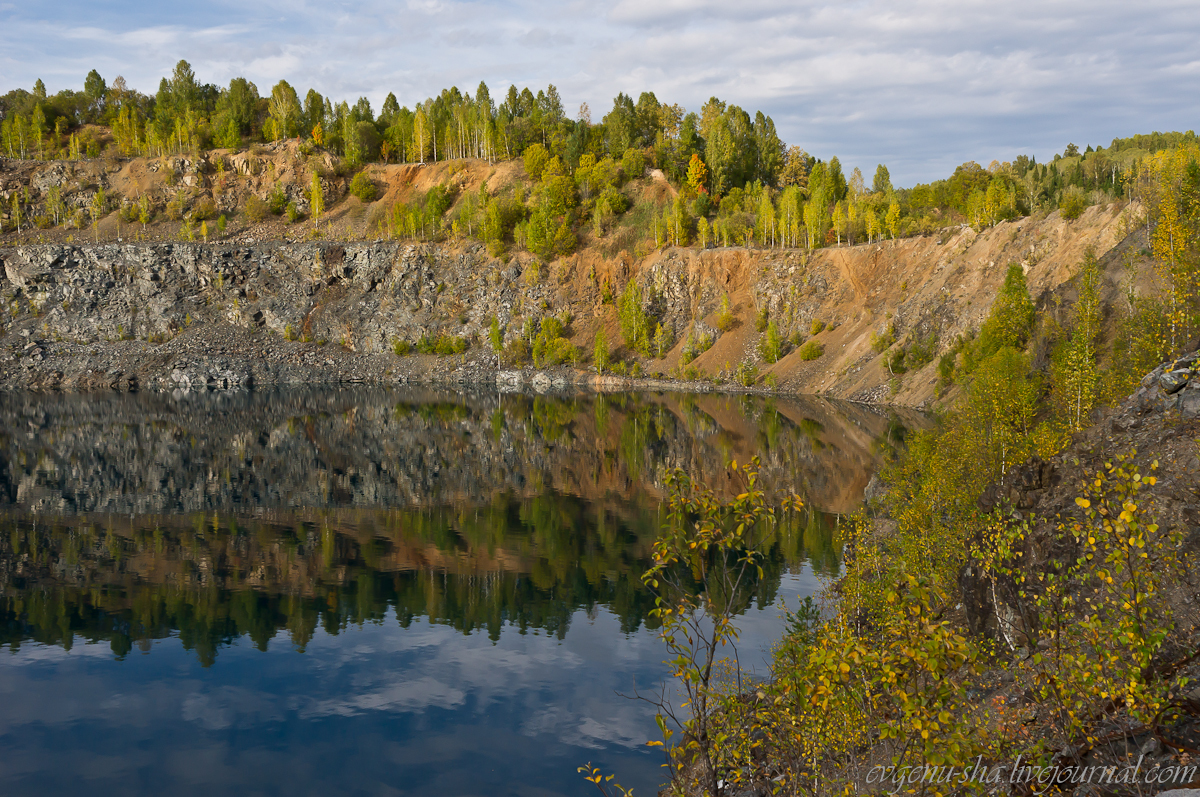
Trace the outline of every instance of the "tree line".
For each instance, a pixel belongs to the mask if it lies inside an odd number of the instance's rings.
[[[0,97],[0,152],[11,158],[75,158],[100,156],[103,145],[123,156],[153,156],[218,149],[234,150],[252,143],[297,138],[338,155],[351,170],[370,163],[424,163],[471,158],[493,161],[523,158],[532,186],[515,204],[480,201],[445,218],[457,197],[393,208],[380,228],[393,236],[433,239],[459,229],[484,241],[513,243],[549,258],[571,252],[588,225],[602,237],[627,210],[637,210],[637,233],[662,245],[817,247],[921,234],[964,222],[982,228],[1037,211],[1059,209],[1073,219],[1090,204],[1134,193],[1140,164],[1151,153],[1197,139],[1192,132],[1136,136],[1082,152],[1073,144],[1046,164],[1024,154],[1011,162],[964,163],[948,178],[907,188],[894,187],[887,167],[879,163],[870,182],[858,167],[847,176],[837,156],[822,160],[780,140],[771,117],[711,97],[697,112],[660,101],[653,92],[617,95],[610,110],[596,123],[585,103],[572,117],[553,84],[538,92],[512,85],[497,103],[484,81],[471,93],[452,87],[409,108],[390,93],[376,113],[367,98],[335,101],[311,88],[304,94],[282,79],[266,93],[241,76],[222,87],[200,81],[187,61],[180,61],[152,95],[138,93],[119,76],[110,84],[94,69],[85,78],[82,91],[65,89],[51,96],[40,79],[31,91],[17,88]],[[645,175],[646,168],[659,168],[678,193],[645,209],[622,186]]]

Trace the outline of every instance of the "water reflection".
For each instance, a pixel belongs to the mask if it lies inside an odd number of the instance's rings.
[[[0,393],[0,505],[35,514],[115,513],[136,515],[315,507],[483,506],[499,491],[527,497],[550,489],[594,501],[662,498],[662,472],[677,466],[720,488],[726,462],[760,455],[768,487],[798,491],[824,511],[843,512],[855,507],[883,449],[893,445],[898,430],[925,422],[922,418],[820,399],[773,399],[683,394],[629,394],[570,397],[438,393],[430,390],[278,390],[246,393],[194,393],[178,398],[163,394],[40,395]]]
[[[921,419],[820,400],[645,394],[564,397],[379,390],[343,391],[280,390],[238,394],[40,395],[0,393],[0,642],[11,652],[0,656],[0,777],[12,794],[158,792],[166,782],[173,794],[248,793],[577,794],[583,791],[574,767],[589,759],[617,772],[640,793],[656,791],[660,759],[642,744],[653,732],[652,710],[613,695],[661,682],[664,657],[639,580],[660,522],[665,473],[676,466],[727,492],[725,462],[760,455],[765,486],[803,494],[809,508],[781,517],[762,575],[737,596],[743,663],[764,651],[780,630],[778,601],[812,593],[819,576],[837,574],[837,514],[853,508],[881,458]]]
[[[331,634],[394,614],[403,628],[422,617],[465,633],[484,631],[494,642],[506,625],[522,633],[535,627],[563,639],[577,611],[593,616],[601,605],[615,616],[623,634],[654,624],[647,612],[653,605],[639,582],[660,520],[658,509],[633,503],[620,513],[552,490],[528,499],[499,493],[487,507],[268,513],[266,517],[237,518],[217,515],[35,519],[11,516],[0,540],[0,642],[16,650],[24,640],[70,647],[76,639],[108,643],[118,657],[173,634],[205,664],[212,664],[219,648],[246,636],[262,651],[284,630],[294,647],[303,652],[318,627]],[[764,565],[764,576],[747,585],[739,606],[772,604],[783,573],[809,562],[814,573],[834,575],[839,563],[833,535],[837,517],[814,509],[782,514]]]

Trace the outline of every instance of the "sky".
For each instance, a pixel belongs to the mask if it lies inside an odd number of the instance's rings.
[[[858,165],[870,179],[878,162],[888,165],[894,184],[907,185],[943,178],[965,161],[1010,160],[1020,153],[1047,160],[1070,143],[1100,145],[1134,133],[1195,129],[1200,81],[1200,13],[1194,0],[1010,0],[1004,3],[973,0],[723,0],[607,0],[551,2],[540,0],[248,0],[195,3],[117,2],[110,0],[0,0],[0,93],[43,79],[49,91],[80,89],[90,68],[109,81],[121,74],[132,88],[151,94],[180,58],[189,60],[199,80],[224,85],[239,75],[254,81],[263,95],[284,78],[303,95],[310,87],[336,100],[368,97],[376,111],[389,91],[408,107],[452,85],[472,92],[482,79],[499,98],[511,83],[536,90],[553,82],[572,116],[585,101],[598,122],[619,92],[653,91],[659,100],[697,111],[710,96],[772,116],[782,139],[824,159],[838,155],[846,172]]]

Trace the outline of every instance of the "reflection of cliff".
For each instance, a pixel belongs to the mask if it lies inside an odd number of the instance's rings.
[[[650,602],[639,580],[659,518],[655,508],[627,504],[619,514],[579,498],[548,491],[527,499],[498,494],[488,505],[399,510],[265,511],[250,519],[203,514],[147,517],[75,516],[53,520],[13,514],[5,518],[0,544],[0,644],[15,646],[26,640],[69,646],[76,635],[90,641],[107,641],[118,655],[172,633],[209,663],[222,645],[244,635],[264,649],[281,630],[302,648],[319,626],[335,634],[348,624],[379,620],[391,611],[406,625],[421,616],[465,631],[486,630],[494,639],[504,625],[539,628],[563,636],[573,612],[606,605],[630,632],[646,621]],[[740,607],[771,602],[784,569],[808,561],[816,571],[834,574],[838,566],[830,517],[814,511],[784,514],[773,538],[763,576],[737,597]]]
[[[826,511],[847,511],[857,503],[878,459],[876,441],[887,435],[890,417],[863,406],[829,401],[683,394],[558,398],[369,389],[365,390],[284,390],[246,393],[194,393],[177,399],[163,394],[40,395],[0,393],[0,503],[22,511],[53,514],[87,512],[133,514],[205,511],[236,512],[285,507],[378,507],[486,504],[497,491],[533,496],[548,487],[590,499],[661,497],[664,468],[681,467],[721,489],[725,462],[760,455],[767,486],[800,493]]]
[[[30,639],[69,646],[73,635],[108,641],[119,655],[141,641],[173,634],[209,662],[222,644],[244,635],[263,647],[282,629],[301,647],[319,625],[331,631],[394,613],[405,623],[417,617],[496,635],[505,624],[563,634],[574,611],[607,605],[630,631],[646,621],[648,600],[638,580],[659,524],[664,474],[677,466],[724,492],[740,490],[723,464],[760,455],[766,488],[805,495],[814,507],[844,511],[856,503],[898,421],[855,405],[710,395],[506,396],[375,390],[356,391],[279,391],[247,393],[60,395],[0,394],[0,637],[0,644]],[[838,568],[830,516],[813,510],[781,516],[764,577],[738,600],[769,602],[784,569],[807,563],[830,575]]]

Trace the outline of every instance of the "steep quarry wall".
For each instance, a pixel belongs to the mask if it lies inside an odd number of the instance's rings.
[[[1135,272],[1150,267],[1137,253],[1136,234],[1117,252],[1130,224],[1122,206],[1092,207],[1078,220],[1024,218],[979,233],[964,227],[945,235],[818,250],[668,248],[638,259],[626,254],[608,258],[591,249],[548,265],[526,254],[500,259],[473,243],[421,244],[388,241],[345,243],[48,244],[1,249],[0,384],[7,388],[222,388],[273,383],[449,381],[489,383],[497,379],[497,359],[486,342],[492,317],[498,318],[510,341],[532,320],[569,311],[573,319],[567,333],[582,353],[578,365],[551,373],[505,373],[504,383],[621,385],[588,372],[596,332],[604,331],[615,354],[622,355],[615,297],[631,278],[642,284],[646,309],[674,342],[663,358],[638,358],[644,375],[677,373],[688,331],[715,333],[722,300],[727,294],[736,322],[691,364],[694,375],[709,376],[754,363],[761,381],[773,373],[778,390],[921,406],[931,401],[934,363],[902,377],[898,393],[870,337],[891,328],[901,346],[908,335],[936,339],[939,352],[983,321],[1010,262],[1024,265],[1034,297],[1061,289],[1076,272],[1088,246],[1105,258],[1111,291],[1129,263]],[[764,309],[785,335],[810,336],[814,319],[829,325],[815,337],[826,354],[805,363],[795,349],[773,365],[761,360],[757,318]],[[467,352],[445,357],[394,354],[394,343],[441,334],[473,339]]]

